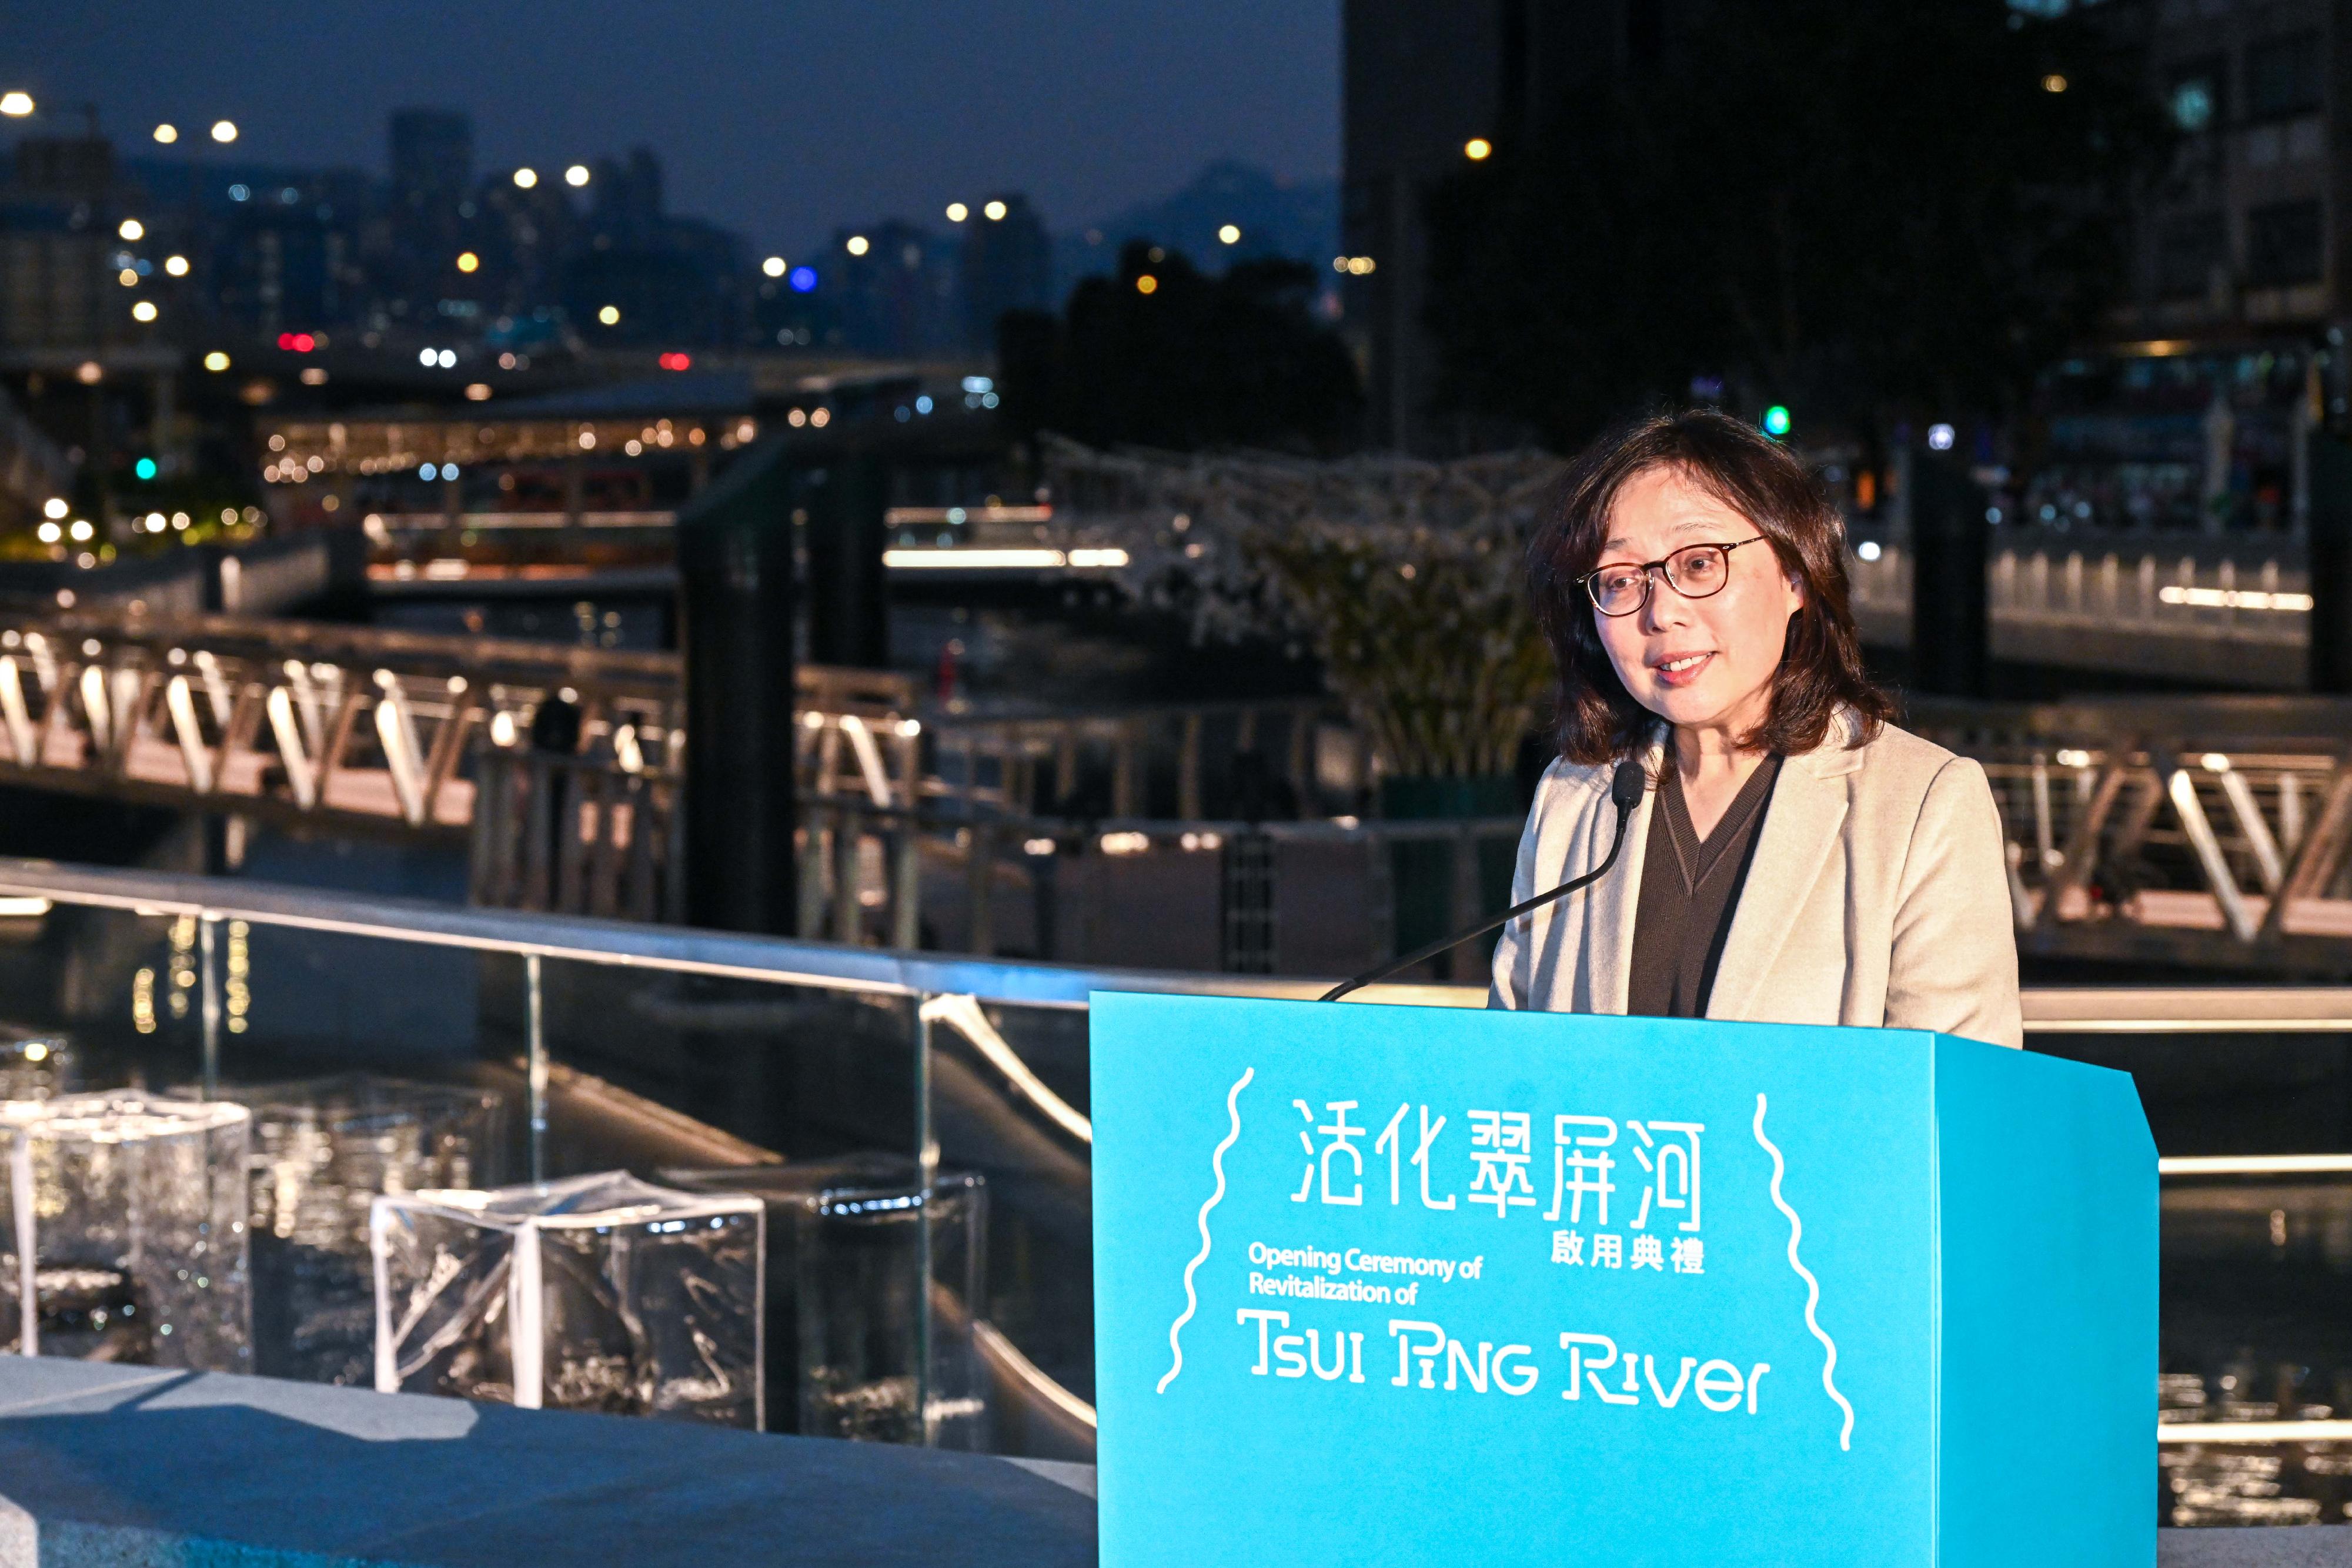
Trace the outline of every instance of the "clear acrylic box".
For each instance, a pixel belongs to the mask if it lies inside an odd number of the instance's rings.
[[[771,1205],[768,1326],[770,1428],[803,1434],[981,1451],[989,1447],[991,1406],[973,1334],[985,1275],[986,1186],[978,1175],[936,1172],[927,1196],[916,1161],[900,1155],[867,1153],[834,1159],[662,1173],[664,1179],[698,1190],[729,1189],[755,1195]]]
[[[368,1387],[374,1378],[374,1304],[369,1218],[372,1200],[380,1194],[492,1186],[502,1174],[505,1137],[502,1097],[489,1089],[413,1082],[357,1073],[307,1081],[226,1088],[224,1095],[252,1111],[250,1220],[255,1372],[298,1380]]]
[[[765,1214],[758,1197],[680,1192],[611,1171],[558,1182],[491,1190],[437,1190],[375,1197],[370,1219],[376,1301],[375,1385],[379,1390],[442,1394],[540,1407],[657,1416],[755,1429],[761,1421]]]
[[[251,1364],[246,1210],[248,1113],[242,1106],[115,1092],[0,1103],[0,1351],[210,1370],[249,1371]]]

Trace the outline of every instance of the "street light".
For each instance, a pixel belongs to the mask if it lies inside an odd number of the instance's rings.
[[[213,141],[225,145],[235,141],[238,135],[238,128],[230,120],[224,119],[215,122],[209,131]]]
[[[1238,244],[1242,232],[1236,225],[1227,224],[1221,226],[1217,232],[1217,236],[1221,243],[1229,246]]]
[[[575,188],[583,187],[589,184],[591,180],[591,171],[583,164],[573,164],[567,168],[564,175],[567,184]]]
[[[152,137],[157,143],[168,145],[176,142],[179,133],[175,126],[167,122],[159,124],[153,129]]]
[[[846,241],[845,246],[848,254],[854,256],[862,256],[868,253],[869,243],[865,235],[851,235]]]
[[[789,268],[785,257],[778,256],[770,256],[762,262],[762,271],[768,277],[772,278],[783,277]]]
[[[961,202],[950,203],[944,211],[948,220],[952,223],[962,223],[969,217],[969,207]]]
[[[599,321],[607,327],[617,325],[621,319],[621,312],[616,306],[608,304],[601,308],[597,314]]]
[[[190,269],[190,263],[184,256],[175,254],[167,257],[164,263],[164,269],[168,275],[176,277],[186,276]]]
[[[152,301],[142,300],[132,306],[131,313],[134,319],[142,323],[152,323],[157,319],[158,309]]]
[[[990,200],[983,207],[984,215],[991,221],[1001,221],[1006,214],[1008,210],[1006,204],[1002,200]]]
[[[1483,161],[1490,156],[1493,151],[1492,143],[1485,138],[1471,138],[1464,146],[1464,155],[1473,162]]]
[[[456,266],[461,273],[470,274],[478,270],[480,265],[479,256],[474,252],[469,250],[461,253],[456,259]]]
[[[31,115],[35,110],[35,102],[29,94],[20,90],[11,90],[0,95],[0,114],[12,118],[22,118]]]
[[[125,217],[119,225],[118,233],[122,239],[128,241],[137,241],[144,236],[145,231],[142,224],[135,218]]]
[[[538,182],[538,176],[534,168],[523,167],[516,170],[512,176],[512,182],[518,188],[528,190],[535,187]]]

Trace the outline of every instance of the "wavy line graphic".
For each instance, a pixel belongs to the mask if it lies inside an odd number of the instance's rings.
[[[1789,1263],[1809,1287],[1804,1313],[1806,1326],[1825,1348],[1826,1355],[1822,1380],[1830,1398],[1843,1411],[1844,1418],[1840,1437],[1841,1450],[1850,1451],[1854,1413],[1850,1402],[1835,1388],[1832,1374],[1838,1357],[1835,1343],[1818,1323],[1816,1311],[1821,1293],[1817,1280],[1800,1260],[1798,1249],[1801,1234],[1801,1219],[1782,1196],[1781,1186],[1785,1167],[1781,1153],[1765,1134],[1766,1095],[1759,1092],[1753,1128],[1758,1142],[1769,1154],[1774,1166],[1769,1191],[1773,1203],[1790,1221],[1791,1230],[1788,1251]]]
[[[1225,1195],[1225,1177],[1222,1165],[1223,1157],[1238,1138],[1241,1128],[1237,1102],[1239,1093],[1254,1079],[1254,1068],[1247,1068],[1233,1085],[1226,1099],[1231,1129],[1213,1152],[1212,1164],[1215,1178],[1214,1189],[1199,1211],[1198,1225],[1202,1246],[1185,1268],[1182,1279],[1186,1305],[1171,1324],[1168,1336],[1173,1358],[1171,1369],[1160,1381],[1154,1392],[1162,1394],[1181,1371],[1183,1363],[1179,1337],[1181,1329],[1194,1314],[1198,1304],[1193,1281],[1195,1271],[1211,1254],[1212,1243],[1207,1216]]]

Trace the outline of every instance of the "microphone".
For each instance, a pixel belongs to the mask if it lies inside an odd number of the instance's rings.
[[[1632,812],[1646,788],[1646,773],[1639,761],[1621,761],[1612,776],[1610,794],[1617,813],[1614,835],[1610,851],[1597,868],[1511,908],[1501,915],[1468,931],[1434,942],[1402,957],[1339,984],[1318,999],[1334,1002],[1354,990],[1380,981],[1496,929],[1518,917],[1597,881],[1612,868],[1622,851]]]

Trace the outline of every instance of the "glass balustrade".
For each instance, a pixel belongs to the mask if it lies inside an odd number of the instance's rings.
[[[256,1358],[289,1375],[365,1382],[350,1214],[379,1187],[559,1180],[614,1169],[719,1191],[734,1169],[797,1239],[771,1261],[770,1295],[808,1294],[804,1318],[770,1322],[769,1383],[813,1392],[771,1402],[771,1421],[1065,1458],[1092,1456],[1091,1147],[1086,997],[1093,989],[1184,989],[1306,997],[1314,982],[1072,968],[328,895],[228,882],[0,863],[0,1070],[12,1097],[126,1087],[233,1100],[254,1109],[257,1340],[310,1327]],[[2133,1073],[2164,1161],[2158,1508],[2168,1523],[2291,1522],[2352,1518],[2352,1000],[2323,989],[2029,991],[2031,1046]],[[1414,988],[1396,998],[1478,1005],[1476,990]],[[289,1268],[311,1317],[268,1299]],[[801,1277],[830,1257],[855,1291]]]

